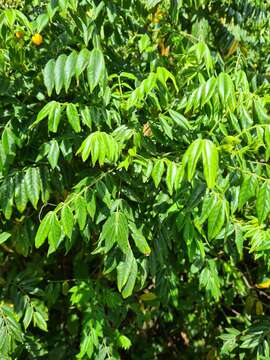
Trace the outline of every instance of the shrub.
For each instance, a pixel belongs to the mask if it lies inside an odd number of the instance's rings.
[[[0,29],[1,50],[0,55],[1,134],[0,149],[0,187],[1,245],[0,342],[1,359],[185,359],[269,359],[269,304],[270,197],[269,30],[270,9],[268,1],[246,0],[163,0],[98,1],[53,0],[49,1],[1,2]]]

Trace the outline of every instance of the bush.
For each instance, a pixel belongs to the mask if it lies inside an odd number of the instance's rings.
[[[1,50],[0,55],[1,134],[0,149],[1,270],[0,317],[0,347],[1,359],[218,359],[270,359],[269,326],[270,174],[269,58],[270,38],[269,31],[270,7],[268,1],[246,0],[163,0],[81,1],[75,0],[27,1],[1,2],[0,29]]]

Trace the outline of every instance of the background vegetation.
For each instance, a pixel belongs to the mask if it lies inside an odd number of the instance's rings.
[[[270,331],[269,286],[270,214],[270,94],[270,5],[268,0],[116,0],[80,0],[24,1],[0,1],[0,122],[1,130],[0,153],[0,286],[0,359],[208,359],[270,359],[269,341]]]

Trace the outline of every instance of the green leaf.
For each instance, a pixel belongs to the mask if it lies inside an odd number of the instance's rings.
[[[67,105],[66,110],[67,117],[70,124],[75,132],[78,133],[81,131],[80,121],[77,109],[75,105],[71,103]]]
[[[31,126],[31,128],[32,128],[38,124],[41,121],[49,115],[53,110],[55,106],[56,102],[55,101],[51,101],[45,105],[39,112],[35,121]]]
[[[61,211],[61,224],[62,224],[65,235],[70,239],[71,239],[74,223],[73,214],[69,206],[68,205],[64,205]]]
[[[50,147],[49,152],[47,157],[50,164],[53,169],[57,166],[59,156],[60,152],[59,146],[57,141],[54,138],[50,143]]]
[[[209,140],[203,140],[202,143],[202,155],[204,171],[204,175],[209,189],[214,188],[215,184],[217,175],[219,158],[217,149],[214,143]]]
[[[40,178],[41,195],[41,199],[43,203],[47,203],[50,196],[50,186],[49,182],[50,178],[49,175],[49,171],[47,167],[41,167],[39,168]]]
[[[264,108],[263,103],[259,100],[261,99],[253,99],[253,114],[255,119],[258,120],[259,123],[264,124],[270,124],[270,117],[267,113],[267,112]]]
[[[218,301],[221,296],[220,285],[220,283],[217,270],[216,265],[214,260],[209,260],[208,265],[207,267],[203,269],[200,275],[200,285],[205,286],[206,290],[210,291],[215,300]]]
[[[55,63],[54,72],[55,90],[57,95],[60,93],[62,88],[64,84],[65,74],[65,66],[67,57],[65,54],[61,54],[57,59]]]
[[[186,106],[185,113],[189,113],[192,109],[194,110],[200,105],[202,92],[203,88],[203,85],[200,86],[200,87],[196,89],[189,95],[188,100]]]
[[[122,294],[123,298],[126,298],[132,295],[133,290],[135,285],[137,274],[137,264],[135,258],[133,258],[131,262],[131,268],[128,279],[122,291]]]
[[[191,50],[194,49],[195,51],[196,56],[199,63],[203,61],[206,67],[208,73],[209,75],[210,71],[213,67],[213,62],[210,51],[207,45],[204,41],[200,41],[191,48]]]
[[[195,172],[197,163],[201,155],[202,151],[202,146],[203,142],[201,139],[197,139],[191,144],[185,153],[183,157],[183,166],[187,167],[187,176],[189,182],[193,179]]]
[[[52,58],[51,60],[49,60],[44,69],[43,74],[44,80],[44,84],[47,90],[49,98],[51,96],[54,86],[54,76],[55,66],[55,62]]]
[[[203,86],[202,93],[202,97],[201,106],[203,106],[210,101],[210,100],[214,94],[216,89],[217,83],[217,82],[216,78],[212,77],[213,78],[208,79]]]
[[[8,220],[11,218],[13,209],[12,210],[13,205],[14,189],[14,182],[12,177],[7,177],[3,182],[0,188],[0,207],[3,212],[6,219]]]
[[[91,143],[91,149],[92,163],[94,167],[96,163],[99,159],[101,156],[101,162],[103,165],[105,158],[105,145],[102,137],[99,136],[99,133],[96,133],[98,134],[93,135]]]
[[[222,228],[224,224],[225,220],[225,214],[226,204],[224,200],[218,200],[214,207],[212,209],[209,215],[208,220],[208,236],[209,240],[213,239],[214,238],[218,235]]]
[[[100,165],[104,164],[105,160],[108,160],[114,163],[118,159],[119,155],[119,148],[118,144],[114,138],[110,135],[104,132],[96,131],[88,136],[83,142],[77,152],[77,154],[81,153],[83,161],[87,160],[91,152],[93,167],[96,163],[98,161]]]
[[[150,37],[146,34],[142,34],[138,43],[139,49],[141,53],[142,53],[151,47],[151,41]]]
[[[120,335],[118,339],[118,340],[120,347],[126,350],[128,350],[131,346],[132,344],[130,340],[127,336],[123,335]]]
[[[173,110],[169,110],[169,113],[173,121],[180,127],[187,131],[191,129],[191,125],[190,125],[188,120],[181,114]]]
[[[266,146],[265,155],[265,160],[268,161],[270,157],[270,125],[266,127],[265,126],[264,133],[265,141],[264,141]]]
[[[96,193],[99,198],[106,204],[108,208],[111,208],[112,204],[112,199],[111,197],[112,195],[105,184],[104,183],[104,182],[100,180],[100,181],[97,182],[96,187]]]
[[[93,220],[96,212],[96,199],[95,194],[92,190],[88,189],[86,192],[85,197],[87,205],[87,210],[92,220]]]
[[[32,167],[27,169],[24,179],[25,183],[27,196],[34,208],[37,209],[37,205],[39,200],[40,188],[40,176],[39,169],[37,168]]]
[[[146,240],[146,239],[141,230],[136,227],[135,223],[131,222],[129,222],[129,227],[131,230],[131,234],[135,243],[135,244],[139,251],[145,255],[149,255],[151,252],[151,250]]]
[[[15,151],[16,148],[14,139],[14,135],[11,130],[10,128],[5,127],[1,137],[2,139],[2,146],[4,151],[6,155],[14,155],[16,154]]]
[[[7,163],[7,156],[4,151],[3,148],[2,143],[1,145],[1,140],[0,143],[0,171],[4,171],[3,170]]]
[[[156,161],[151,174],[154,181],[155,187],[157,188],[160,182],[165,169],[164,162],[162,159],[160,159]]]
[[[134,258],[132,251],[129,251],[125,256],[125,261],[119,263],[117,267],[117,286],[119,291],[121,292],[122,289],[127,282],[132,266],[132,262]]]
[[[23,324],[26,331],[28,327],[29,326],[32,319],[33,318],[34,310],[31,304],[27,304],[29,305],[27,306],[23,320]]]
[[[235,235],[235,239],[236,247],[240,257],[240,260],[244,259],[243,258],[243,245],[244,239],[242,229],[239,223],[234,225]]]
[[[162,128],[167,136],[171,139],[173,139],[172,128],[169,124],[170,118],[162,115],[160,115],[159,118],[161,125]]]
[[[173,162],[169,162],[167,165],[166,183],[168,188],[169,194],[171,195],[173,194],[173,190],[175,186],[177,175],[177,167],[175,163]]]
[[[37,16],[34,23],[34,27],[36,32],[39,33],[46,27],[49,21],[49,17],[47,13],[42,13]]]
[[[268,180],[263,183],[259,189],[258,192],[256,203],[256,209],[257,211],[259,224],[263,224],[262,223],[267,217],[270,212],[270,181]]]
[[[85,198],[82,196],[78,196],[75,201],[75,208],[76,218],[79,225],[80,230],[82,231],[84,228],[86,224],[87,214],[87,204]]]
[[[130,246],[128,240],[129,231],[128,228],[128,222],[125,214],[119,211],[116,211],[109,217],[103,226],[101,236],[101,241],[105,240],[105,247],[107,252],[112,248],[115,243],[117,243],[122,251],[126,254],[130,251]]]
[[[209,216],[217,201],[217,197],[216,196],[212,194],[209,194],[204,197],[202,207],[202,211],[200,216],[199,223],[202,224],[207,220]]]
[[[85,125],[91,129],[92,127],[92,120],[90,112],[89,107],[85,106],[80,106],[80,112],[82,121]]]
[[[219,74],[218,81],[218,89],[220,98],[223,105],[225,107],[230,97],[234,96],[234,85],[229,74],[223,72]]]
[[[51,221],[53,214],[53,212],[51,211],[47,213],[41,222],[41,223],[39,226],[35,239],[35,244],[36,248],[38,248],[43,245],[44,242],[48,236],[51,226]]]
[[[52,249],[56,249],[58,246],[61,239],[61,228],[60,223],[55,212],[52,212],[52,214],[50,218],[50,227],[48,236],[48,240],[49,244],[52,248]]]
[[[158,66],[157,68],[156,75],[156,79],[160,81],[166,89],[166,83],[169,78],[172,82],[177,93],[179,89],[178,88],[175,77],[171,72],[164,67],[162,67]]]
[[[6,232],[2,232],[1,234],[0,232],[0,244],[1,244],[8,240],[11,236],[11,234]]]
[[[36,309],[36,310],[33,315],[33,320],[35,325],[39,328],[44,331],[47,331],[47,323],[48,317],[46,313],[40,309]]]
[[[82,159],[84,161],[86,161],[88,158],[91,152],[91,148],[93,147],[93,134],[91,134],[84,140],[77,152],[77,154],[81,153]]]
[[[73,51],[67,58],[65,63],[64,74],[64,84],[66,94],[68,90],[69,89],[72,78],[75,74],[75,68],[77,60],[77,55],[76,51]]]
[[[91,52],[89,62],[87,69],[87,73],[88,83],[90,87],[90,91],[93,92],[93,91],[98,84],[105,75],[105,64],[103,54],[101,50],[97,48],[94,48]]]
[[[15,22],[17,17],[16,10],[11,8],[12,9],[7,8],[4,13],[6,20],[6,21],[9,26],[9,27],[13,27],[14,23]],[[5,10],[5,7],[4,8]]]
[[[90,51],[87,49],[85,48],[81,50],[77,58],[75,69],[76,78],[78,79],[80,75],[84,70],[88,64],[90,59]]]
[[[15,185],[14,200],[17,208],[20,213],[23,213],[27,205],[28,199],[27,195],[25,182],[24,177],[22,172],[20,172],[16,174],[15,179]]]
[[[56,133],[58,128],[59,123],[60,121],[62,108],[60,103],[54,102],[53,106],[50,110],[49,116],[48,127],[49,131]]]
[[[143,0],[143,1],[145,4],[148,10],[152,9],[154,7],[159,3],[160,3],[161,0]]]
[[[23,342],[23,334],[21,330],[20,325],[18,322],[18,317],[13,310],[2,302],[0,309],[0,325],[1,323],[0,330],[0,347],[1,357],[8,359],[9,358],[8,354],[14,351],[14,344],[17,342]]]
[[[242,209],[246,202],[255,196],[258,183],[257,177],[254,175],[244,175],[244,179],[241,185],[240,190],[238,202],[238,209]]]

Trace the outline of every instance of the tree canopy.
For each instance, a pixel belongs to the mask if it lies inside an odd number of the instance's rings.
[[[62,0],[40,1],[0,1],[0,223],[0,360],[131,359],[270,359],[269,339],[270,255],[270,5],[268,0]]]

